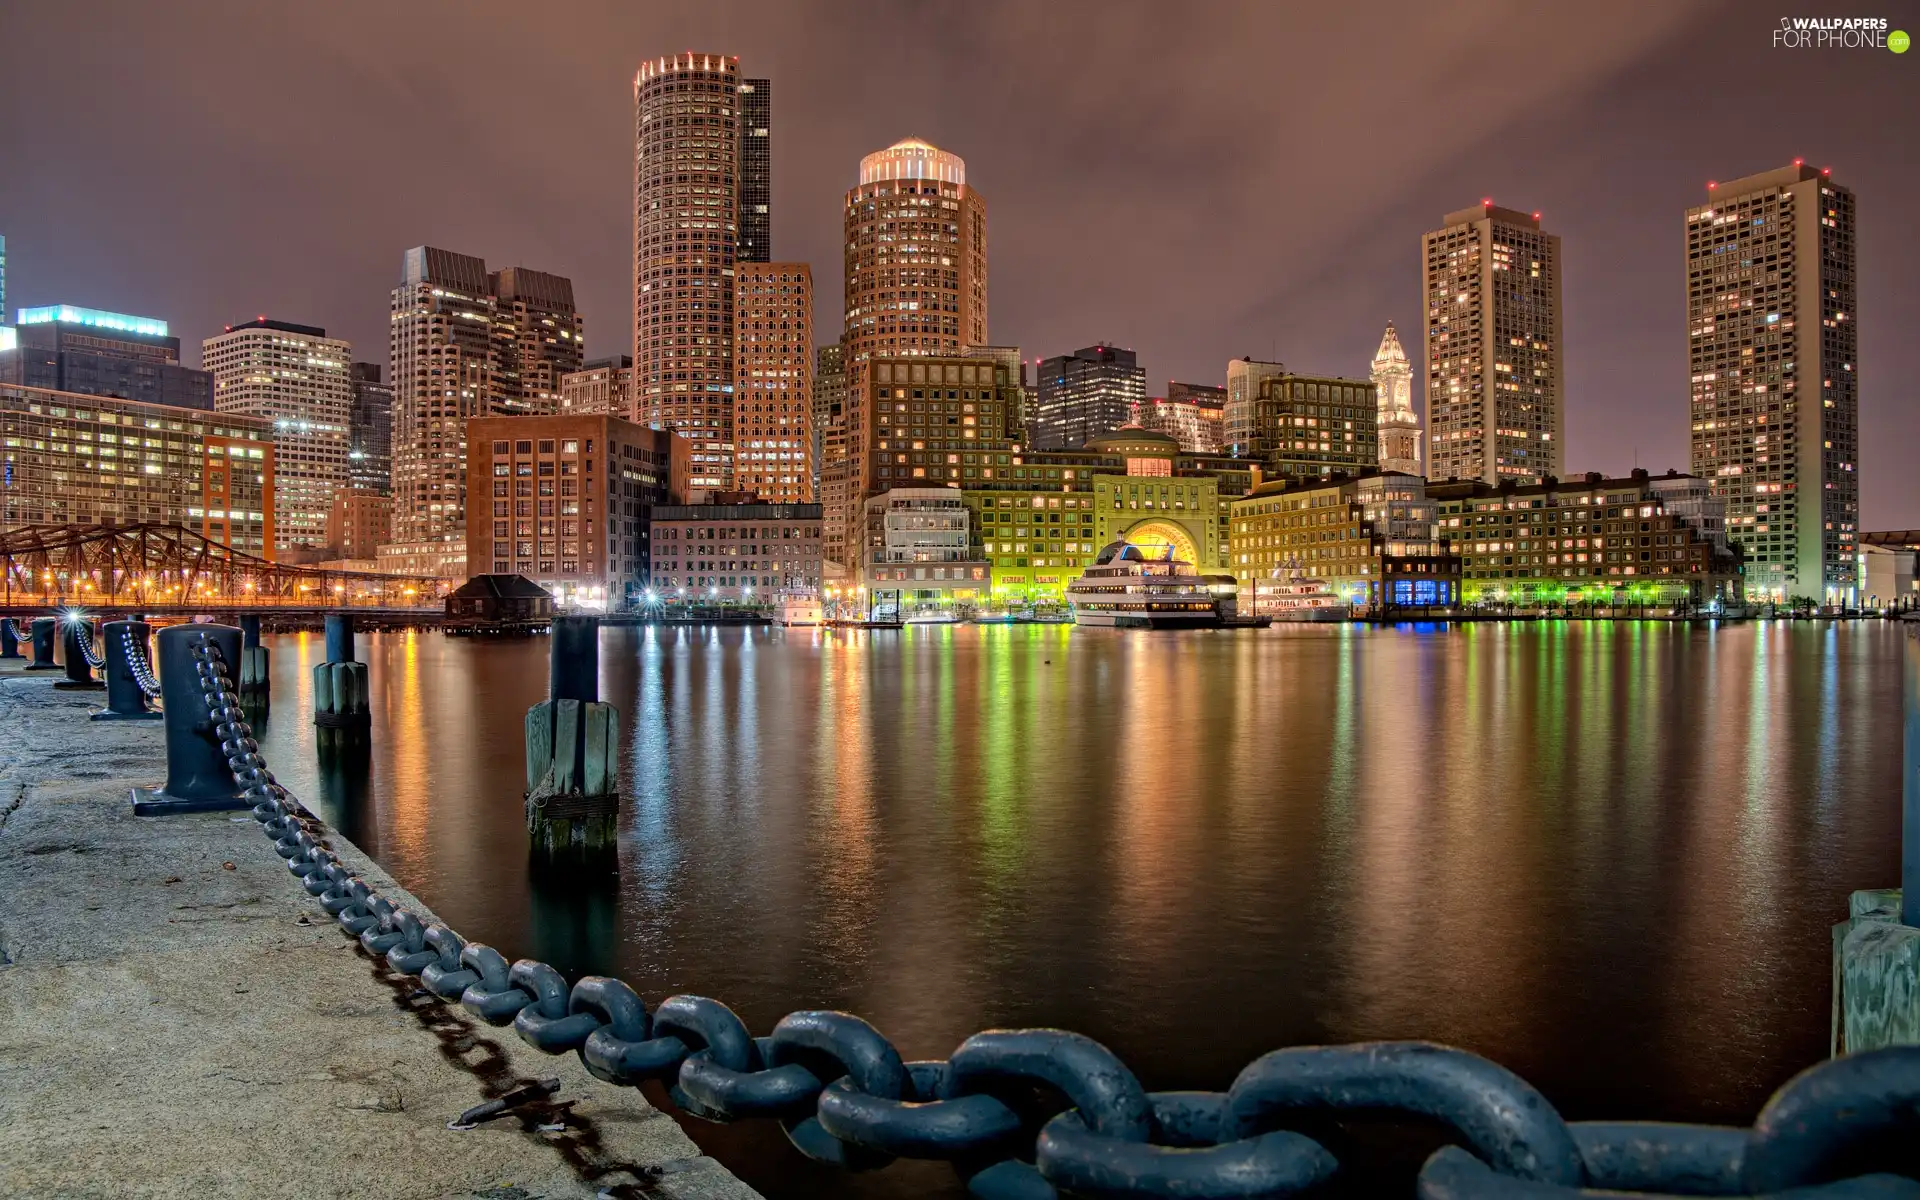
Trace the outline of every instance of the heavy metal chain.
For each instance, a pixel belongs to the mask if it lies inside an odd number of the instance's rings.
[[[122,635],[124,654],[132,677],[139,689],[150,699],[160,699],[161,687],[148,661],[146,646],[134,639],[130,626],[123,626]]]
[[[95,629],[91,622],[76,619],[75,623],[79,628],[79,633],[75,640],[80,647],[83,658],[91,669],[99,670],[104,666],[104,657],[94,649]]]
[[[1322,1187],[1342,1172],[1327,1132],[1343,1117],[1384,1114],[1441,1123],[1457,1141],[1427,1159],[1415,1187],[1422,1200],[1538,1200],[1594,1194],[1581,1189],[1712,1196],[1790,1195],[1796,1200],[1920,1197],[1920,1047],[1891,1048],[1829,1061],[1802,1073],[1771,1096],[1752,1129],[1645,1123],[1566,1123],[1544,1096],[1516,1075],[1478,1055],[1424,1042],[1279,1049],[1250,1063],[1225,1092],[1146,1092],[1130,1069],[1105,1047],[1079,1034],[1049,1029],[990,1031],[969,1036],[945,1061],[905,1062],[888,1039],[856,1015],[830,1011],[790,1012],[764,1037],[753,1037],[732,1009],[701,995],[671,995],[653,1009],[618,979],[588,975],[570,984],[548,963],[507,958],[392,903],[351,872],[323,842],[324,830],[272,776],[246,723],[217,645],[204,634],[192,649],[207,708],[232,772],[290,870],[365,952],[494,1026],[510,1025],[525,1042],[549,1054],[575,1052],[592,1076],[620,1086],[659,1080],[676,1107],[703,1119],[771,1118],[809,1158],[857,1170],[883,1167],[897,1157],[948,1161],[980,1200],[1047,1200],[1064,1195],[1202,1200],[1294,1196]]]

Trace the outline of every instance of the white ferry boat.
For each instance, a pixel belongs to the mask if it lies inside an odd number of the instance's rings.
[[[822,603],[816,595],[791,594],[781,597],[778,619],[781,625],[795,627],[816,626],[824,623]]]
[[[1344,621],[1352,616],[1352,605],[1332,590],[1325,581],[1308,576],[1294,563],[1275,570],[1270,578],[1255,581],[1252,600],[1253,614],[1285,622]]]
[[[1077,625],[1143,629],[1218,628],[1234,615],[1236,590],[1230,581],[1201,574],[1192,564],[1173,558],[1171,545],[1160,558],[1150,558],[1140,547],[1120,540],[1102,549],[1091,566],[1065,590]]]

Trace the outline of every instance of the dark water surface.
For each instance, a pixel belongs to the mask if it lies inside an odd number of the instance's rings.
[[[471,642],[430,634],[362,635],[376,712],[370,765],[322,771],[313,742],[307,669],[323,651],[317,634],[271,638],[276,705],[262,741],[275,771],[466,936],[565,970],[619,974],[650,1001],[684,990],[724,999],[760,1034],[792,1008],[847,1008],[874,1022],[910,1058],[943,1058],[967,1033],[994,1026],[1064,1025],[1106,1042],[1153,1088],[1223,1088],[1249,1059],[1282,1045],[1384,1038],[1440,1039],[1492,1057],[1537,1084],[1568,1115],[1748,1123],[1767,1092],[1825,1054],[1829,1029],[1830,931],[1851,889],[1891,885],[1898,873],[1901,635],[1884,624],[1752,624],[1709,630],[1659,624],[1570,623],[1176,634],[1042,627],[932,627],[880,633],[685,628],[603,632],[601,695],[622,711],[625,808],[619,875],[562,888],[529,881],[522,805],[524,711],[545,695],[547,641]],[[692,1126],[703,1145],[771,1197],[951,1195],[945,1169],[902,1165],[859,1179],[809,1167],[773,1132]]]

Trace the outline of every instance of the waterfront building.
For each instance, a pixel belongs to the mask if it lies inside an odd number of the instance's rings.
[[[987,346],[987,219],[985,199],[968,184],[962,158],[911,137],[861,159],[857,182],[844,199],[844,344],[848,387],[840,437],[829,431],[821,475],[832,549],[844,555],[860,544],[865,498],[890,485],[868,476],[871,364],[879,358],[955,357],[971,346]]]
[[[774,503],[809,503],[814,500],[812,414],[813,404],[813,285],[810,267],[804,263],[742,262],[736,268],[734,313],[736,318],[733,437],[735,450],[733,487]]]
[[[376,548],[376,561],[378,573],[455,580],[468,579],[466,542],[463,538],[457,541],[439,540],[382,543]]]
[[[643,62],[635,76],[634,277],[634,390],[637,422],[677,433],[693,442],[694,489],[721,490],[733,487],[734,275],[740,247],[742,190],[741,81],[737,56],[688,52]]]
[[[1255,360],[1244,357],[1229,361],[1227,368],[1226,400],[1223,409],[1223,422],[1227,453],[1239,457],[1251,456],[1255,451],[1255,404],[1264,380],[1286,373],[1284,363]]]
[[[811,438],[813,471],[816,495],[821,495],[823,466],[830,452],[836,462],[844,459],[844,417],[847,380],[843,345],[836,342],[817,347],[812,382]]]
[[[1422,236],[1427,334],[1424,345],[1431,478],[1536,483],[1562,473],[1564,428],[1560,238],[1541,230],[1540,215],[1499,207],[1490,201],[1446,215],[1442,227]]]
[[[66,305],[19,309],[11,349],[0,350],[0,383],[74,393],[121,398],[152,404],[208,410],[213,408],[212,374],[181,366],[179,339],[169,335],[167,323],[159,319]]]
[[[1281,477],[1323,477],[1338,473],[1353,475],[1378,467],[1377,427],[1378,405],[1375,386],[1371,381],[1281,373],[1262,377],[1254,401],[1253,432],[1245,455],[1263,460],[1268,474]]]
[[[650,570],[650,524],[655,507],[672,498],[675,437],[667,431],[646,428],[610,414],[475,418],[469,422],[468,514],[466,536],[469,564],[491,568],[483,573],[524,575],[550,591],[560,607],[602,609],[629,604],[647,584]]]
[[[1540,484],[1492,486],[1478,480],[1429,483],[1426,495],[1436,503],[1437,530],[1461,557],[1464,601],[1524,605],[1739,602],[1744,597],[1741,560],[1716,544],[1710,503],[1703,513],[1694,487],[1675,471],[1665,478],[1671,489],[1660,488],[1644,469],[1611,480],[1596,472],[1571,480],[1550,479]],[[1667,508],[1669,495],[1675,497],[1677,512]]]
[[[1423,476],[1422,431],[1412,403],[1412,372],[1410,363],[1392,322],[1388,322],[1384,335],[1372,363],[1371,378],[1377,393],[1377,424],[1378,466],[1383,473]]]
[[[1920,557],[1912,543],[1916,535],[1910,530],[1895,534],[1862,533],[1860,541],[1859,562],[1859,602],[1864,608],[1911,610],[1920,604],[1920,591],[1916,590],[1916,562]],[[1884,538],[1897,539],[1885,542],[1878,540]]]
[[[924,611],[985,602],[991,595],[991,566],[978,552],[978,540],[971,536],[969,507],[959,490],[945,487],[895,488],[865,501],[870,552],[863,571],[872,604],[889,597],[901,617]]]
[[[392,386],[382,382],[382,368],[376,363],[355,362],[348,368],[354,394],[349,413],[347,476],[350,487],[390,497],[392,489]]]
[[[1133,350],[1101,344],[1043,360],[1037,371],[1037,400],[1031,432],[1034,449],[1075,449],[1128,423],[1146,398],[1145,371],[1139,366]]]
[[[379,547],[391,541],[391,497],[373,490],[348,487],[337,490],[332,499],[324,531],[325,545],[333,551],[336,558],[346,560],[377,561]]]
[[[626,354],[583,362],[578,370],[561,377],[558,411],[560,415],[613,415],[633,420],[632,387],[632,358]]]
[[[214,410],[262,418],[272,427],[276,452],[276,548],[283,556],[297,547],[312,550],[328,545],[327,524],[335,494],[347,486],[350,416],[354,398],[351,345],[345,340],[327,337],[324,328],[262,318],[227,327],[202,343],[203,364],[214,379]]]
[[[1436,529],[1436,505],[1428,499],[1419,476],[1368,469],[1363,475],[1322,480],[1280,479],[1257,487],[1231,505],[1231,569],[1250,605],[1258,587],[1266,581],[1295,575],[1325,582],[1343,600],[1371,613],[1395,607],[1445,607],[1459,602],[1462,561]]]
[[[401,285],[391,293],[390,332],[393,396],[392,408],[394,532],[398,543],[457,542],[466,535],[466,422],[474,417],[551,411],[557,405],[559,376],[579,366],[580,321],[572,309],[571,283],[561,277],[517,267],[489,273],[483,259],[423,245],[406,251]]]
[[[274,493],[275,453],[269,421],[239,414],[13,386],[0,386],[0,440],[5,457],[4,481],[0,483],[0,527],[11,529],[27,525],[127,525],[155,523],[184,527],[224,546],[265,558],[274,557]]]
[[[1708,480],[1727,505],[1728,534],[1745,552],[1748,589],[1757,596],[1842,605],[1856,596],[1858,511],[1858,362],[1855,205],[1852,191],[1833,181],[1831,174],[1797,161],[1790,166],[1708,187],[1706,203],[1689,208],[1686,217],[1691,472]]]
[[[1187,453],[1217,455],[1225,452],[1224,412],[1226,401],[1226,388],[1217,386],[1192,384],[1173,381],[1168,384],[1166,397],[1149,397],[1135,408],[1131,423],[1173,436]]]
[[[739,89],[740,173],[740,219],[737,263],[766,263],[772,261],[771,246],[771,80],[750,78],[742,82]]]
[[[658,506],[653,513],[654,593],[665,603],[772,602],[782,595],[819,595],[822,577],[821,533],[822,513],[819,504],[726,503],[722,504]]]

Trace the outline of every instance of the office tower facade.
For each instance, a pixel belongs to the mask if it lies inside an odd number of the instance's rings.
[[[1560,238],[1542,230],[1539,216],[1496,206],[1490,201],[1446,215],[1442,227],[1422,236],[1427,326],[1424,350],[1431,478],[1535,483],[1562,472],[1564,425]]]
[[[6,306],[6,245],[4,235],[0,235],[0,324],[4,323],[7,311]]]
[[[1289,372],[1264,379],[1254,403],[1254,441],[1269,473],[1282,479],[1324,477],[1337,473],[1354,476],[1378,466],[1377,427],[1378,402],[1373,382],[1339,377],[1312,377]]]
[[[157,523],[184,527],[222,545],[264,558],[274,557],[274,448],[271,423],[254,417],[95,396],[76,404],[74,394],[0,385],[0,441],[23,450],[11,451],[0,487],[0,529],[39,524],[76,525]]]
[[[843,421],[847,386],[844,347],[840,342],[817,346],[812,383],[811,435],[813,456],[812,461],[816,495],[819,494],[822,464],[829,453],[830,429],[838,432],[834,435],[841,438],[843,444],[832,448],[835,458],[843,457],[844,426]]]
[[[633,416],[632,393],[632,359],[627,354],[583,362],[580,369],[561,377],[559,415],[591,415],[608,414],[631,420]]]
[[[1043,360],[1037,371],[1037,400],[1031,433],[1035,449],[1075,449],[1129,422],[1137,406],[1146,399],[1145,374],[1132,350],[1101,344]]]
[[[0,383],[135,400],[140,402],[209,410],[213,407],[212,375],[180,365],[179,339],[171,336],[164,320],[66,305],[20,309],[17,315],[16,345],[0,354]]]
[[[203,363],[214,377],[215,411],[257,417],[271,423],[276,449],[276,533],[279,552],[327,545],[327,519],[336,493],[348,486],[348,459],[354,387],[350,371],[353,347],[345,340],[327,337],[324,328],[262,318],[236,325],[202,342]]]
[[[350,488],[390,497],[392,490],[392,387],[383,380],[382,368],[377,363],[353,362],[349,369],[353,392],[348,424],[347,478]]]
[[[740,86],[740,139],[741,189],[739,246],[737,256],[739,262],[764,263],[772,261],[770,236],[771,164],[771,81],[767,79],[747,79]]]
[[[810,503],[814,502],[812,418],[813,322],[813,282],[809,265],[802,263],[743,262],[736,266],[735,291],[734,489],[771,503]]]
[[[1754,598],[1850,604],[1857,588],[1858,482],[1858,364],[1855,207],[1853,193],[1822,171],[1799,163],[1710,187],[1707,201],[1686,213],[1692,474],[1708,479],[1726,503],[1727,534],[1746,553],[1746,586]]]
[[[738,258],[741,200],[740,78],[737,57],[687,52],[644,62],[635,77],[634,390],[641,422],[681,434],[692,442],[695,475],[688,486],[710,490],[731,488],[734,343],[734,270]]]
[[[391,541],[391,497],[365,489],[347,487],[335,494],[326,521],[325,543],[340,560],[377,561],[378,547]]]
[[[488,285],[495,302],[495,336],[499,406],[509,414],[542,415],[558,412],[561,378],[581,368],[584,355],[584,321],[576,309],[570,279],[521,267],[508,267],[489,274]]]
[[[1227,453],[1237,457],[1252,457],[1260,450],[1255,444],[1255,403],[1264,380],[1285,373],[1287,367],[1282,363],[1242,358],[1229,361],[1227,368],[1226,400],[1223,409],[1223,424]]]
[[[579,366],[577,315],[567,321],[563,312],[571,300],[571,284],[563,278],[518,267],[490,274],[481,259],[423,245],[405,253],[402,283],[391,295],[390,334],[393,398],[393,461],[394,535],[397,542],[460,544],[466,535],[466,422],[474,417],[543,411],[549,403],[557,405],[559,374]],[[444,557],[444,549],[420,552]]]
[[[1147,398],[1135,408],[1131,422],[1151,431],[1163,433],[1174,438],[1185,453],[1212,455],[1223,454],[1225,389],[1220,387],[1169,382],[1167,396]]]
[[[1412,404],[1412,369],[1393,324],[1389,321],[1371,365],[1371,378],[1378,395],[1377,427],[1379,467],[1383,472],[1422,476],[1421,428]]]

